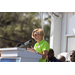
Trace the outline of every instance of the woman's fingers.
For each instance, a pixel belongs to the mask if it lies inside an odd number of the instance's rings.
[[[33,49],[32,45],[31,48]]]
[[[31,48],[27,48],[27,50],[35,53],[36,51],[35,50]]]
[[[28,48],[26,49],[29,51],[32,49]]]

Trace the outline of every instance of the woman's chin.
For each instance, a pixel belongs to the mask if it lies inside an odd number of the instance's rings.
[[[34,40],[37,41],[37,39]]]

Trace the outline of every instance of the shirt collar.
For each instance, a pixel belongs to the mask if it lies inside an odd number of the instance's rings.
[[[44,42],[44,39],[42,40],[38,43],[36,44],[40,44]]]

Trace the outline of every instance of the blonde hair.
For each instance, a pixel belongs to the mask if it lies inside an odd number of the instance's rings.
[[[38,32],[36,33],[39,34],[41,37],[42,39],[45,34],[44,31],[40,28],[37,29],[34,29],[32,33],[32,38],[34,38],[33,34],[34,36],[34,32]]]

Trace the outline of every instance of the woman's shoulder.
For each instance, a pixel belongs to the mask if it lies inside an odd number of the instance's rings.
[[[44,40],[41,40],[40,43],[35,43],[35,47],[37,45],[44,44],[48,44],[46,45],[50,44],[46,41]]]
[[[50,47],[49,43],[46,41],[44,41],[43,46],[48,47]]]
[[[44,43],[49,44],[48,42],[44,40]]]

